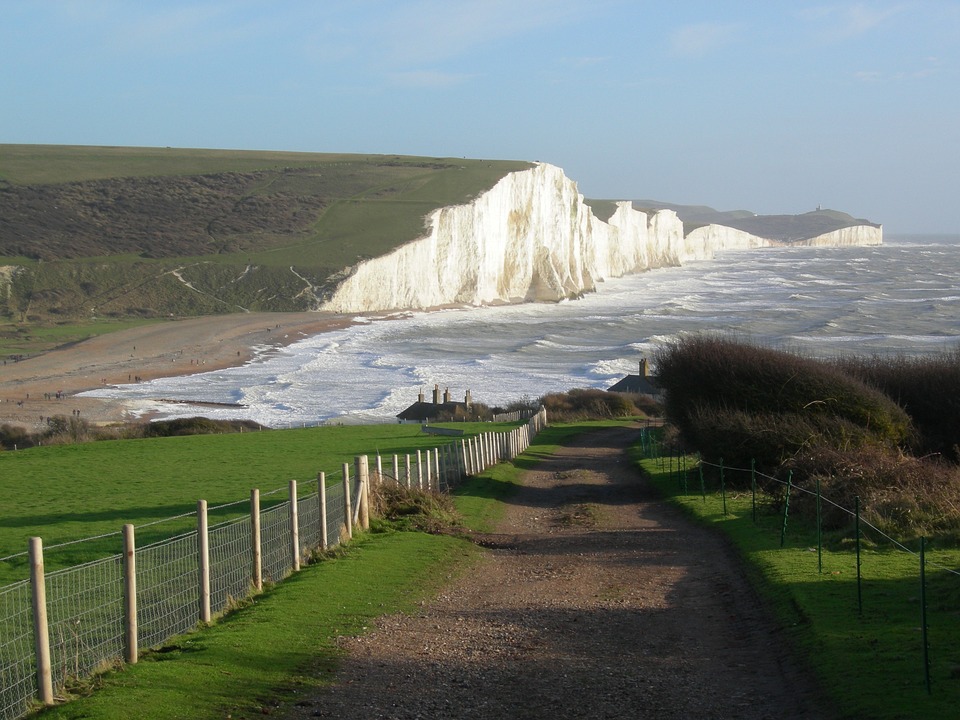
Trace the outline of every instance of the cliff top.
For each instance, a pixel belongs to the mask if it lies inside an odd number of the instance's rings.
[[[759,215],[747,210],[719,211],[707,206],[685,205],[649,200],[636,200],[632,202],[636,209],[670,209],[675,211],[683,223],[685,235],[695,229],[710,224],[726,226],[763,238],[786,243],[808,239],[843,228],[863,225],[879,227],[878,223],[856,218],[844,212],[826,209],[821,209],[797,215]]]
[[[338,270],[363,258],[376,256],[422,233],[425,215],[437,208],[466,202],[493,186],[507,173],[533,166],[524,162],[400,156],[148,148],[0,145],[0,258],[57,260],[128,255],[143,258],[214,257],[222,263],[232,255],[242,256],[242,261],[271,266],[315,265]]]

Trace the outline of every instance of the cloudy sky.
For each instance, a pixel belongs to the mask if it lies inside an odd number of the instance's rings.
[[[167,146],[404,154],[540,160],[559,165],[592,198],[645,198],[767,213],[803,213],[821,205],[884,223],[887,233],[960,233],[960,3],[953,0],[794,1],[462,0],[0,0],[0,143]]]

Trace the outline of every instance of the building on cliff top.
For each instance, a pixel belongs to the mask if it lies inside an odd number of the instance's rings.
[[[635,393],[650,396],[656,400],[660,399],[662,391],[658,385],[655,377],[649,374],[649,367],[646,358],[642,358],[639,363],[639,375],[628,375],[610,387],[608,391],[612,392],[627,393]]]
[[[449,388],[445,390],[441,399],[440,387],[436,384],[433,391],[433,402],[426,402],[422,390],[418,396],[418,401],[408,407],[396,416],[402,422],[425,422],[442,417],[447,418],[467,419],[471,415],[472,402],[470,389],[466,391],[464,402],[456,402],[451,400]]]

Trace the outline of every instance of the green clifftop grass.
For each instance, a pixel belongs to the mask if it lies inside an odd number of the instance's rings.
[[[359,261],[383,254],[423,234],[426,216],[436,208],[465,203],[495,185],[505,174],[532,167],[524,162],[372,155],[97,147],[0,145],[0,310],[9,322],[37,326],[115,319],[201,315],[245,311],[294,311],[311,309],[334,289],[346,270]]]

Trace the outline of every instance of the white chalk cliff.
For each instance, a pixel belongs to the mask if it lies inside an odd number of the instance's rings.
[[[680,265],[685,261],[711,259],[717,250],[768,247],[779,243],[721,225],[706,225],[684,236],[683,224],[672,210],[637,211],[629,201],[621,202],[609,220],[601,221],[560,168],[540,163],[532,169],[511,173],[468,204],[441,208],[428,217],[426,236],[408,243],[385,255],[359,263],[319,309],[345,313],[534,301],[555,301],[595,290],[598,281],[655,268]],[[882,242],[881,228],[859,224],[794,244],[817,245],[870,245]]]

